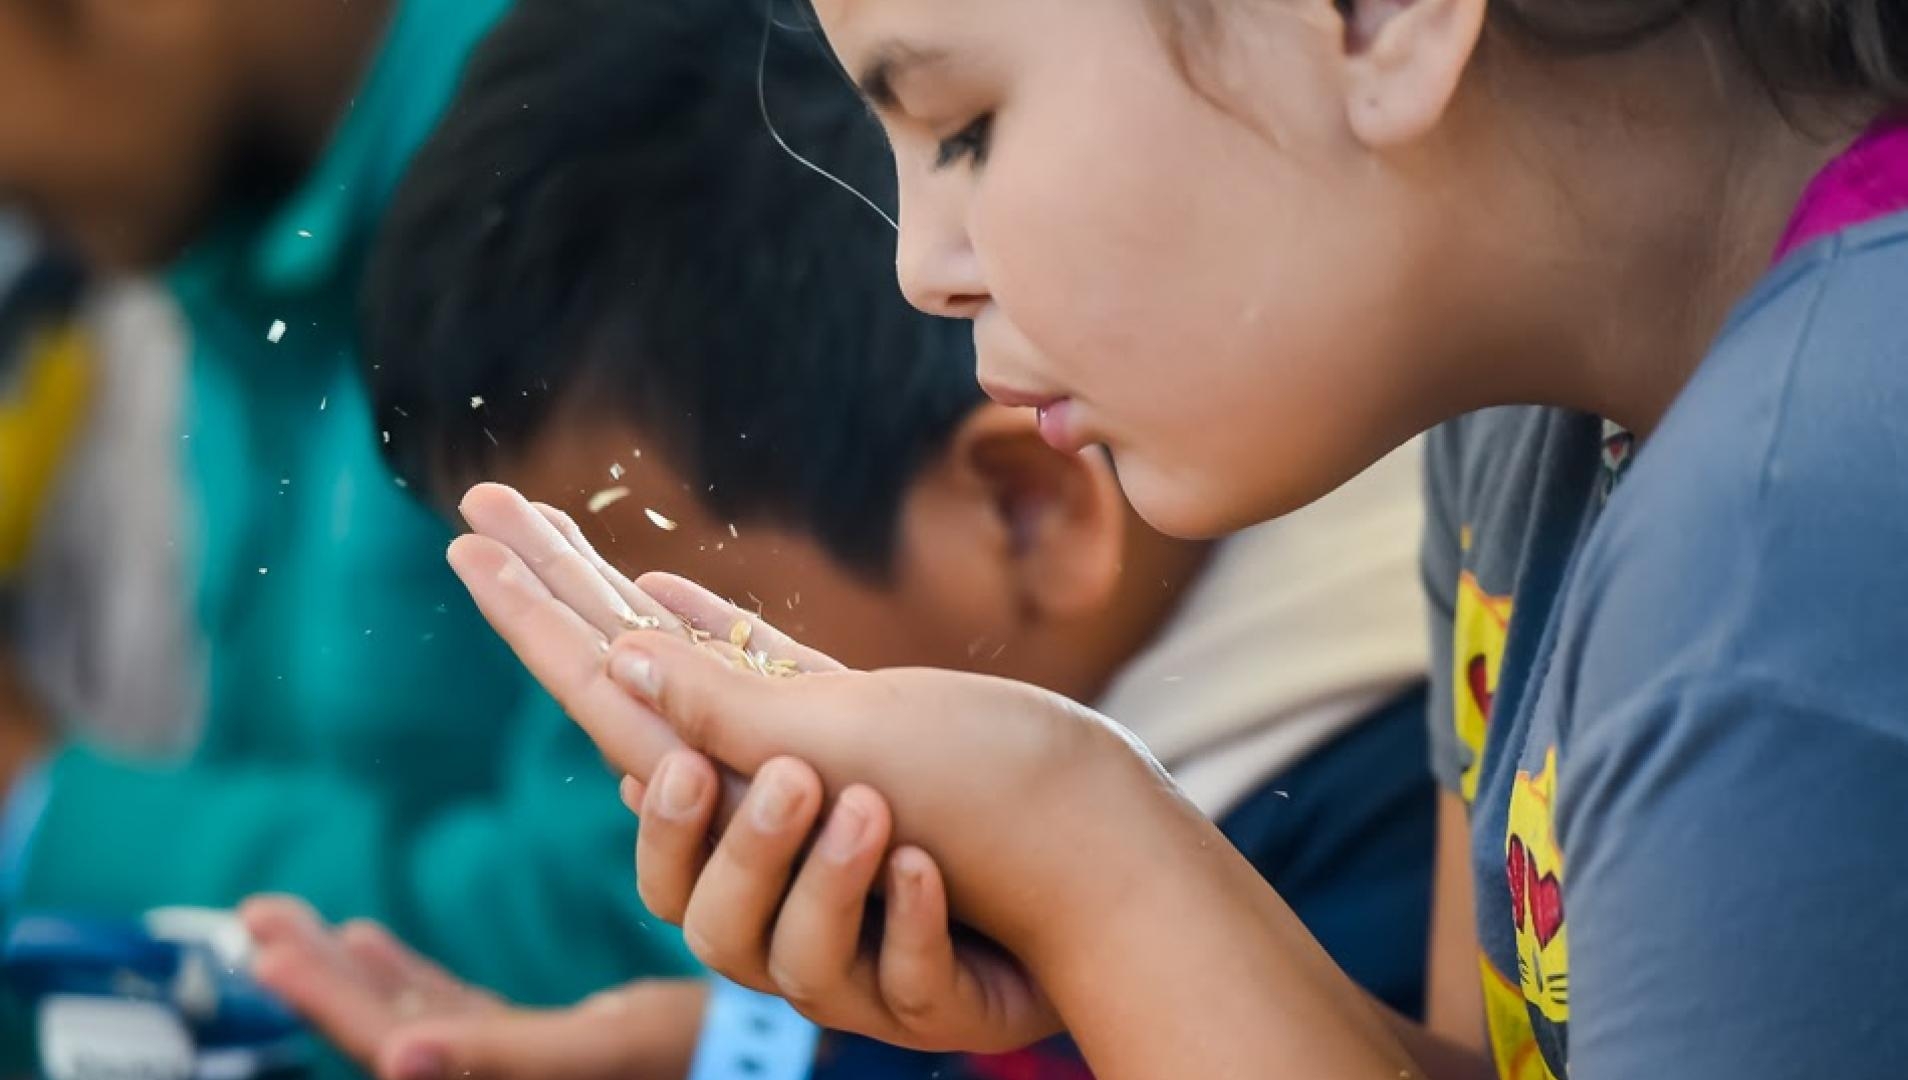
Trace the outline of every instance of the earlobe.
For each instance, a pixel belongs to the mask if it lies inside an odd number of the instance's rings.
[[[1360,142],[1374,148],[1398,146],[1418,140],[1437,127],[1450,108],[1465,71],[1477,49],[1484,27],[1487,0],[1352,0],[1346,6],[1347,92],[1346,109],[1351,129]]]

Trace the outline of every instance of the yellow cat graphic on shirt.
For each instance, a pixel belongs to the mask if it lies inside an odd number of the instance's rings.
[[[1557,770],[1557,754],[1553,747],[1546,754],[1544,769],[1535,776],[1519,771],[1512,794],[1506,850],[1506,875],[1510,886],[1518,952],[1519,981],[1525,999],[1549,1021],[1563,1025],[1569,1018],[1568,953],[1563,891],[1563,862],[1554,837],[1553,812]]]
[[[1462,775],[1460,793],[1467,803],[1475,800],[1488,723],[1498,687],[1500,669],[1507,642],[1512,605],[1511,598],[1489,596],[1474,575],[1465,572],[1459,580],[1453,631],[1453,664],[1452,681],[1456,735],[1469,755]]]
[[[1481,963],[1492,1048],[1499,1076],[1511,1080],[1559,1080],[1563,1068],[1546,1060],[1536,1029],[1540,1024],[1553,1034],[1569,1024],[1569,961],[1563,890],[1564,867],[1554,834],[1553,812],[1557,769],[1556,750],[1547,751],[1544,767],[1536,776],[1521,770],[1514,781],[1504,846],[1506,878],[1510,891],[1518,961],[1515,984],[1486,960]]]

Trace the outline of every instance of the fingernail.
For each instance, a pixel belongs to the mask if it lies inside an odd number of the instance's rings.
[[[792,816],[800,796],[799,788],[787,777],[776,770],[761,779],[766,786],[755,804],[753,816],[757,828],[764,832],[778,832],[785,827]]]
[[[817,853],[831,862],[845,864],[853,860],[860,851],[869,823],[868,815],[848,801],[838,801],[817,845]]]
[[[925,876],[918,860],[904,853],[891,861],[891,867],[894,878],[893,888],[902,902],[912,905],[919,897]]]
[[[700,801],[702,781],[697,772],[677,762],[665,763],[660,792],[660,807],[664,816],[674,819],[688,818],[696,809]]]
[[[393,1068],[393,1080],[443,1080],[448,1074],[448,1064],[443,1055],[437,1048],[428,1046],[411,1046],[400,1051]]]
[[[659,686],[652,661],[648,656],[640,652],[625,650],[614,655],[608,664],[611,678],[627,689],[639,695],[652,700],[657,696]]]
[[[632,776],[625,775],[619,783],[619,796],[624,805],[633,813],[640,816],[643,796],[643,789],[641,783]]]

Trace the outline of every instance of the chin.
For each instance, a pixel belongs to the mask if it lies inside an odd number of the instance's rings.
[[[1281,486],[1272,490],[1248,489],[1240,482],[1250,478],[1229,473],[1225,467],[1164,469],[1152,469],[1145,461],[1121,461],[1115,462],[1123,492],[1135,510],[1149,526],[1170,537],[1188,540],[1215,540],[1297,511],[1329,492],[1330,488]]]
[[[1156,470],[1144,462],[1116,460],[1116,468],[1122,489],[1134,509],[1149,526],[1167,536],[1187,540],[1204,540],[1220,537],[1254,523],[1250,516],[1231,506],[1211,482],[1191,477],[1184,471]]]

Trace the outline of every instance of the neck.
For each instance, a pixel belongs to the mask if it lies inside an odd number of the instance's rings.
[[[242,44],[253,61],[249,75],[252,114],[278,145],[305,164],[313,163],[321,154],[374,57],[397,0],[279,0],[273,4],[242,4],[252,14],[241,29]]]
[[[1685,387],[1738,303],[1768,271],[1777,245],[1808,183],[1846,142],[1824,144],[1805,139],[1786,126],[1743,148],[1689,195],[1681,221],[1666,212],[1654,231],[1621,255],[1593,320],[1581,322],[1574,342],[1561,353],[1576,358],[1559,389],[1578,408],[1611,419],[1646,439]],[[1585,280],[1577,296],[1598,296],[1596,286]]]
[[[1647,438],[1694,373],[1730,312],[1767,270],[1780,238],[1810,180],[1858,134],[1862,123],[1824,115],[1802,117],[1775,104],[1747,73],[1724,71],[1697,29],[1629,56],[1585,61],[1581,71],[1546,62],[1520,98],[1547,84],[1558,103],[1524,119],[1504,159],[1511,172],[1542,179],[1509,182],[1517,225],[1492,227],[1519,251],[1494,253],[1511,272],[1498,280],[1491,320],[1511,330],[1476,362],[1490,366],[1479,382],[1509,391],[1498,400],[1551,404],[1604,416]],[[1712,80],[1691,79],[1690,70],[1708,70]],[[1541,154],[1543,168],[1531,169],[1531,153]]]

